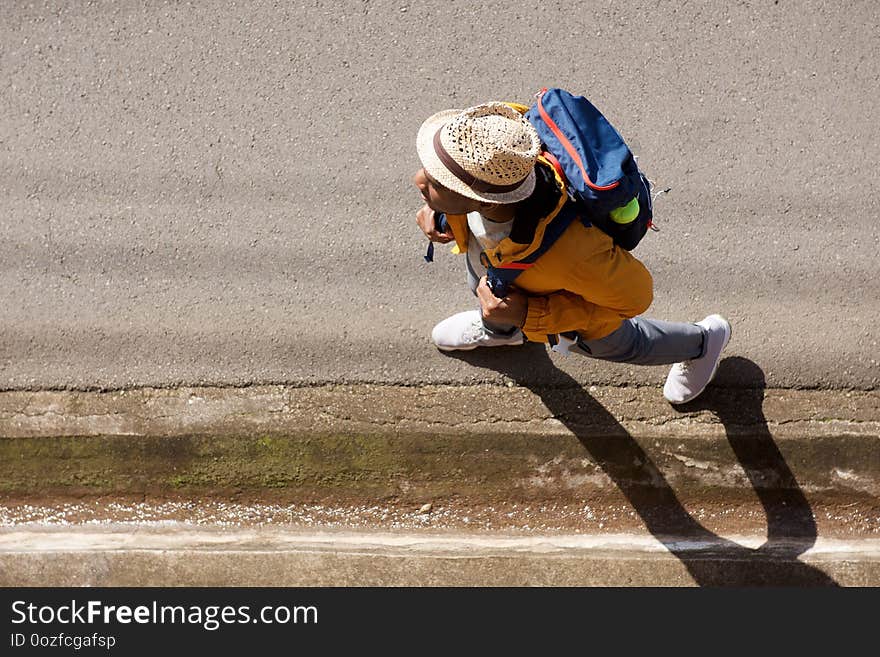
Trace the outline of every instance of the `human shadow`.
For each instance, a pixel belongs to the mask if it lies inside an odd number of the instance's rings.
[[[613,480],[643,521],[649,532],[682,562],[699,586],[837,586],[836,582],[824,572],[797,559],[816,542],[817,530],[811,506],[770,434],[762,408],[765,385],[764,373],[754,362],[743,358],[727,358],[720,364],[716,381],[735,380],[738,387],[736,395],[725,395],[724,389],[710,386],[697,401],[676,408],[682,412],[713,410],[725,427],[727,439],[757,495],[767,517],[767,541],[758,548],[749,548],[719,536],[704,527],[684,508],[663,473],[626,429],[572,377],[554,366],[544,345],[528,344],[513,351],[505,348],[450,354],[457,358],[484,368],[493,369],[538,395],[548,410],[576,436],[594,462]]]

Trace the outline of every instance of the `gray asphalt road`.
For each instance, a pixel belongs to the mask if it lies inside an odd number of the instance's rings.
[[[542,86],[562,86],[590,97],[620,129],[657,185],[673,189],[656,207],[661,232],[650,235],[636,251],[656,277],[652,317],[696,321],[712,311],[726,313],[735,328],[729,353],[757,362],[771,386],[873,387],[880,381],[880,337],[878,193],[880,5],[872,0],[843,3],[805,1],[576,3],[566,2],[320,2],[216,3],[3,2],[0,17],[0,388],[327,382],[467,382],[500,380],[489,359],[464,360],[441,355],[428,342],[433,323],[472,304],[460,259],[441,250],[433,266],[421,261],[425,243],[413,220],[420,201],[409,180],[417,165],[413,141],[420,122],[436,110],[496,99],[527,101]],[[634,368],[572,358],[555,362],[582,383],[661,383],[666,368]]]

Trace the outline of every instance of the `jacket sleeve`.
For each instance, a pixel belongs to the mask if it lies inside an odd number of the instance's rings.
[[[606,247],[585,258],[582,250],[578,258],[578,249],[582,247],[577,240],[564,240],[570,244],[560,244],[560,250],[554,249],[539,261],[542,270],[534,272],[542,287],[554,289],[550,294],[529,295],[527,316],[523,328],[529,340],[545,341],[548,334],[576,331],[586,339],[598,339],[606,336],[618,328],[624,318],[630,318],[645,312],[651,304],[653,296],[653,280],[646,267],[628,251],[612,245],[609,238]]]
[[[469,232],[466,214],[446,214],[446,219],[449,229],[452,233],[456,243],[457,253],[467,253],[468,247]]]

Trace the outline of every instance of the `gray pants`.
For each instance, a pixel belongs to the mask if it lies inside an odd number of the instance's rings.
[[[704,352],[704,329],[694,323],[676,323],[637,317],[630,319],[625,319],[619,328],[604,338],[593,340],[578,340],[571,352],[580,353],[597,359],[641,365],[658,365],[669,364],[701,357]]]
[[[664,365],[697,358],[703,355],[705,330],[693,323],[676,323],[638,317],[630,319],[625,319],[619,328],[604,338],[592,340],[583,340],[579,337],[569,351],[602,360],[640,365]],[[516,326],[492,324],[484,321],[484,326],[488,332],[505,336],[515,330]],[[471,290],[476,294],[478,279],[473,271],[468,266],[468,277]]]

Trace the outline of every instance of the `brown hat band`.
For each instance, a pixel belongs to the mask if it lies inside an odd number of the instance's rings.
[[[442,126],[434,135],[433,143],[434,149],[441,162],[447,169],[451,173],[471,189],[477,192],[488,193],[503,193],[512,191],[520,187],[525,179],[514,184],[508,185],[499,185],[490,183],[479,179],[462,168],[450,155],[443,146],[441,140],[441,136]]]

